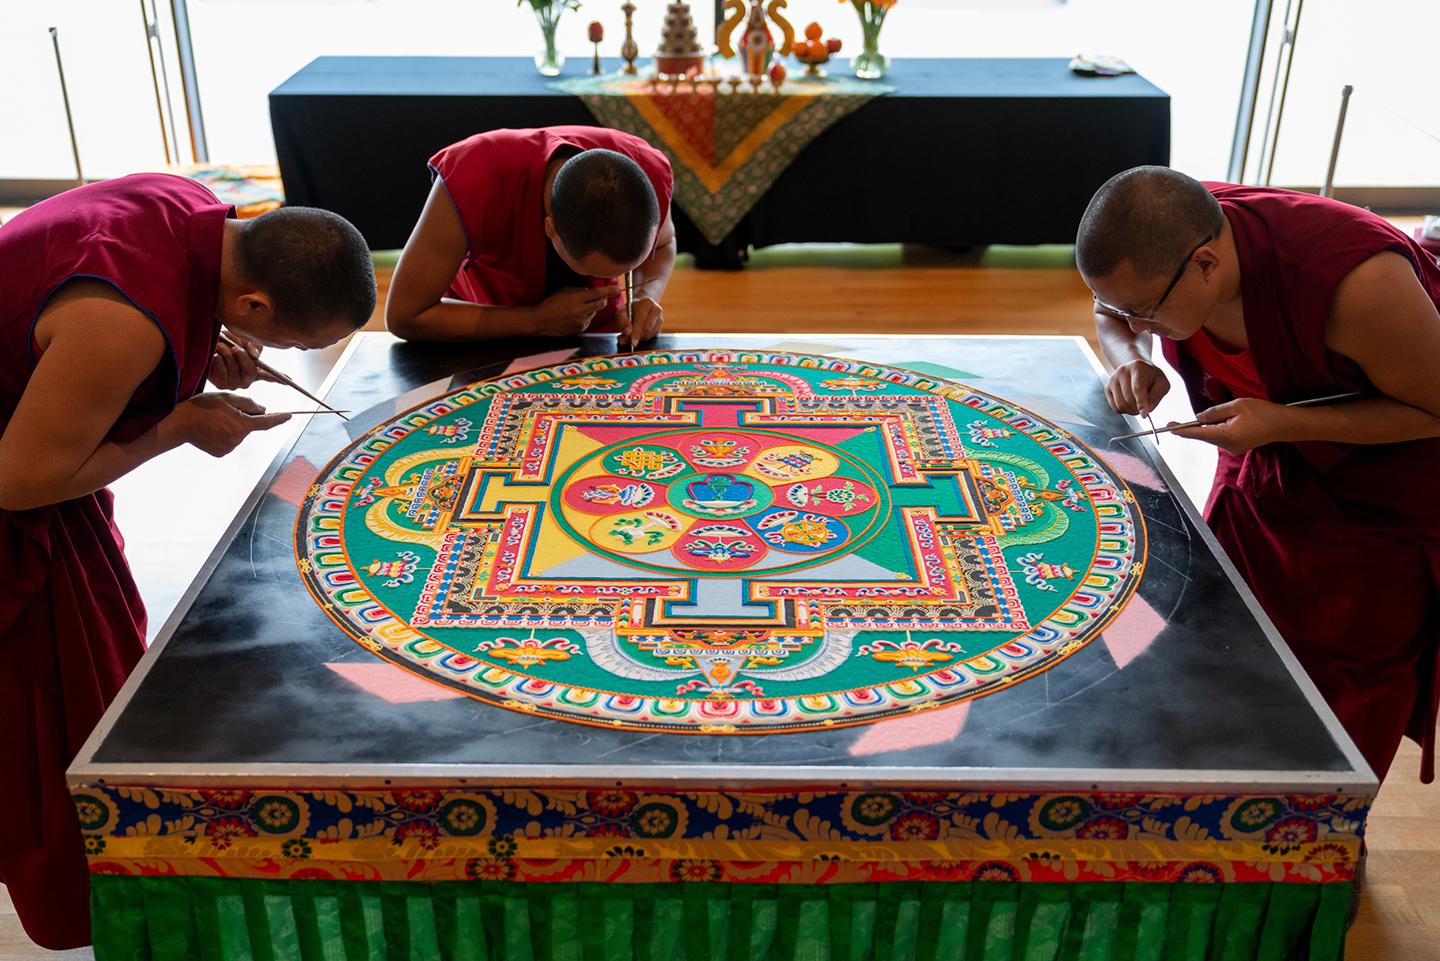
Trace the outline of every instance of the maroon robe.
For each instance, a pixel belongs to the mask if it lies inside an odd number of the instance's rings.
[[[642,139],[611,129],[580,126],[558,126],[524,130],[498,130],[479,134],[442,149],[429,160],[433,175],[442,181],[459,215],[470,249],[446,295],[474,303],[499,306],[527,306],[540,303],[556,285],[547,285],[547,268],[564,270],[544,230],[544,190],[548,164],[557,151],[567,147],[579,150],[606,149],[625,154],[642,168],[654,189],[663,223],[668,219],[674,180],[668,159]],[[588,332],[616,331],[616,314],[624,296],[612,298],[593,319]],[[577,280],[577,285],[604,286],[620,283],[620,278]]]
[[[1396,444],[1274,443],[1235,457],[1222,450],[1205,517],[1273,622],[1379,778],[1383,778],[1405,733],[1423,745],[1421,780],[1433,781],[1440,629],[1440,500],[1429,493],[1440,473],[1440,438]],[[1351,391],[1376,392],[1358,365],[1325,347],[1325,324],[1337,284],[1355,268],[1378,253],[1392,250],[1408,258],[1432,301],[1440,306],[1440,267],[1413,240],[1381,218],[1359,208],[1305,194],[1273,189],[1209,183],[1232,229],[1240,266],[1244,319],[1251,356],[1269,399],[1281,403]],[[1197,411],[1231,399],[1230,391],[1174,342],[1163,343],[1166,358],[1182,373]]]
[[[79,825],[65,782],[65,770],[144,651],[145,613],[112,519],[110,491],[100,492],[33,510],[0,512],[0,732],[0,872],[28,935],[45,948],[60,949],[89,944],[88,876]],[[33,330],[45,305],[64,282],[85,277],[110,284],[158,324],[169,347],[158,368],[141,385],[109,433],[109,440],[137,439],[203,386],[219,328],[215,319],[224,221],[234,212],[203,187],[182,178],[156,174],[134,176],[75,189],[34,206],[0,227],[0,433],[14,412],[39,359]]]

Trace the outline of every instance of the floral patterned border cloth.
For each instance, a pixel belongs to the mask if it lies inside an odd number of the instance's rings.
[[[651,86],[645,78],[606,76],[564,80],[553,86],[580,98],[600,124],[639,136],[668,155],[675,177],[674,199],[711,244],[718,244],[730,233],[803,149],[832,125],[878,95],[894,91],[892,86],[840,77],[824,79],[797,78],[785,81],[778,92],[768,84],[753,92],[744,85],[738,92],[718,91],[714,84],[702,84],[698,90],[685,82],[672,92],[668,85]]]
[[[1321,883],[1352,880],[1370,798],[1346,795],[1208,795],[790,791],[782,793],[698,791],[439,789],[373,791],[155,788],[107,785],[72,788],[93,872],[109,874],[429,881],[476,879],[538,881],[822,883],[983,880]]]

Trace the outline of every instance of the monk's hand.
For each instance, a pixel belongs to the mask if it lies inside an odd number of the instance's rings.
[[[1175,436],[1204,441],[1237,456],[1260,446],[1286,439],[1291,408],[1256,398],[1241,398],[1215,406],[1197,414],[1195,419],[1200,421],[1200,426],[1175,429]]]
[[[233,450],[251,433],[272,428],[290,420],[290,414],[267,414],[262,406],[247,397],[226,392],[208,392],[196,396],[179,405],[169,417],[180,419],[177,428],[185,441],[215,457],[223,456]]]
[[[534,308],[534,326],[531,332],[536,335],[561,337],[578,335],[586,330],[595,316],[611,298],[619,294],[623,288],[611,285],[606,287],[586,288],[567,288],[554,293]]]
[[[622,310],[619,315],[619,326],[631,345],[647,342],[658,335],[663,325],[663,309],[659,303],[647,296],[634,300],[633,309],[633,327],[627,311]]]
[[[222,342],[217,343],[207,378],[213,386],[221,390],[244,389],[260,379],[266,379],[256,365],[262,346],[232,334],[228,334],[240,347],[232,347]]]
[[[1119,413],[1133,415],[1148,416],[1171,388],[1168,379],[1160,367],[1142,360],[1135,360],[1123,364],[1114,371],[1105,387],[1106,398],[1112,409]]]

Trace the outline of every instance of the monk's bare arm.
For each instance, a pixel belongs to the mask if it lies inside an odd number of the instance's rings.
[[[1105,386],[1106,400],[1119,413],[1149,415],[1170,388],[1168,378],[1151,360],[1152,335],[1134,333],[1126,323],[1097,308],[1093,316],[1102,353],[1113,371]]]
[[[445,296],[469,248],[461,220],[443,182],[437,178],[392,277],[385,309],[386,324],[391,332],[406,339],[452,341],[502,338],[532,333],[532,307],[500,307],[470,303]]]
[[[1401,254],[1388,252],[1372,257],[1349,274],[1337,288],[1326,328],[1326,343],[1330,349],[1355,361],[1383,396],[1320,408],[1292,409],[1290,440],[1321,440],[1367,444],[1397,443],[1440,436],[1440,315],[1419,282],[1411,262]]]
[[[1102,353],[1111,367],[1116,369],[1135,360],[1151,363],[1152,338],[1150,334],[1135,334],[1125,322],[1096,308],[1093,315],[1098,339]]]
[[[81,280],[67,285],[42,312],[34,332],[42,355],[0,440],[0,510],[28,510],[90,494],[165,451],[189,442],[217,457],[236,447],[247,434],[286,422],[287,415],[269,415],[247,398],[221,393],[204,394],[184,402],[149,432],[131,442],[104,441],[136,390],[158,365],[165,351],[165,340],[157,325],[106,284]]]
[[[636,298],[647,297],[659,303],[662,299],[675,265],[678,247],[673,219],[667,210],[665,219],[657,234],[655,251],[637,270]]]
[[[43,352],[0,442],[0,509],[21,510],[56,503],[97,490],[146,460],[184,441],[158,429],[130,444],[101,443],[139,385],[158,365],[166,346],[159,327],[111,288],[98,282],[69,284],[46,308],[35,330]]]

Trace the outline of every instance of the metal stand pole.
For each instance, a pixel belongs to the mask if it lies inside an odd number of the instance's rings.
[[[155,96],[158,119],[161,131],[166,163],[178,162],[180,149],[168,79],[168,71],[166,67],[159,29],[158,12],[155,6],[155,0],[150,0],[150,7],[147,13],[146,0],[139,0],[146,37],[146,42]],[[171,147],[174,143],[173,158]],[[167,119],[169,130],[167,137]],[[158,70],[157,65],[157,48],[158,52]]]
[[[1272,0],[1256,0],[1236,122],[1227,178],[1234,183],[1243,183],[1250,145],[1265,49],[1273,4]]]
[[[208,148],[198,82],[198,75],[189,23],[187,0],[170,0],[177,41],[177,54],[179,62],[193,157],[196,163],[209,163]]]
[[[1275,161],[1291,71],[1303,8],[1304,0],[1295,0],[1295,15],[1292,22],[1289,16],[1289,2],[1287,6],[1282,44],[1285,58],[1283,67],[1278,65],[1275,82],[1272,86],[1272,108],[1274,119],[1273,139],[1270,138],[1270,121],[1268,113],[1265,134],[1261,141],[1263,146],[1268,139],[1269,151],[1261,181],[1264,186],[1270,186]],[[1274,87],[1279,84],[1278,105],[1275,101]]]
[[[1331,196],[1335,171],[1348,108],[1348,102],[1353,91],[1353,86],[1348,84],[1343,87],[1338,119],[1326,177],[1319,196],[1326,197]]]
[[[69,99],[58,38],[58,29],[50,26],[49,33],[53,45],[71,145],[76,169],[77,186],[84,186],[85,184],[74,126],[71,105]]]

